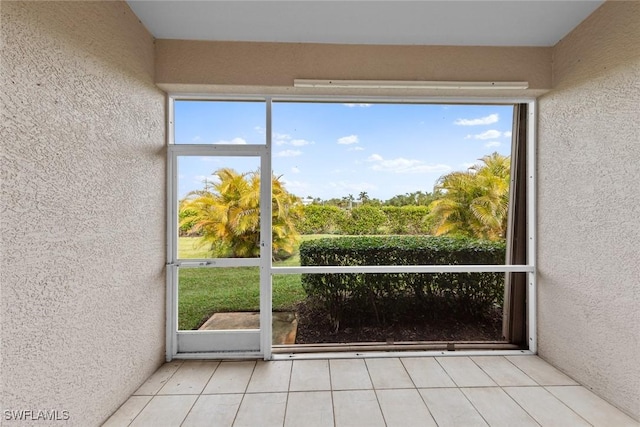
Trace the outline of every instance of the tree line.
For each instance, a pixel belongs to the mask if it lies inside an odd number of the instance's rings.
[[[386,201],[370,198],[367,192],[361,192],[358,199],[351,195],[338,199],[323,200],[313,199],[312,204],[305,206],[300,198],[288,192],[278,176],[272,175],[272,209],[273,255],[275,259],[284,258],[293,254],[301,232],[315,231],[304,225],[322,220],[308,218],[319,213],[313,206],[332,206],[338,209],[325,219],[337,218],[336,229],[342,228],[343,234],[374,234],[379,232],[395,234],[402,230],[389,222],[391,208],[384,212],[384,207],[424,207],[417,214],[415,210],[410,214],[395,214],[397,218],[409,218],[420,223],[412,225],[412,229],[434,235],[462,236],[496,241],[505,239],[509,197],[510,157],[494,153],[480,159],[481,163],[466,170],[453,172],[442,176],[437,182],[432,192],[417,192],[394,196]],[[260,251],[259,233],[260,171],[241,173],[229,168],[222,168],[212,173],[217,179],[201,190],[191,192],[180,202],[179,211],[181,233],[200,235],[215,257],[255,257]]]

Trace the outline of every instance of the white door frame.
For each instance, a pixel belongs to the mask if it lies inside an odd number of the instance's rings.
[[[271,231],[271,157],[270,153],[271,137],[271,104],[268,98],[257,99],[253,97],[247,100],[266,102],[266,143],[262,145],[223,145],[175,144],[173,116],[175,99],[200,99],[196,97],[170,96],[168,100],[169,121],[168,125],[167,178],[167,262],[166,266],[167,284],[166,361],[177,357],[184,358],[220,357],[229,358],[271,358],[271,319],[272,315],[271,288],[272,246]],[[237,258],[184,259],[178,258],[178,158],[182,156],[251,157],[258,157],[260,161],[260,204],[261,208],[260,229],[267,231],[260,234],[260,258],[243,259]],[[212,268],[255,266],[260,268],[260,328],[251,330],[197,331],[178,331],[178,268]]]

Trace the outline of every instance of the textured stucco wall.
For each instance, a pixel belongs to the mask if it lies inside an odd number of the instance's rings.
[[[484,47],[428,46],[349,45],[294,43],[223,42],[177,40],[156,40],[156,81],[163,88],[178,91],[208,91],[210,87],[229,86],[235,92],[243,86],[260,87],[260,92],[270,92],[270,88],[279,88],[280,93],[314,93],[331,94],[327,89],[311,90],[292,89],[294,79],[426,80],[477,81],[527,81],[531,89],[529,95],[535,96],[551,88],[551,47]],[[447,93],[443,90],[419,93],[414,89],[406,91],[405,95],[464,95],[459,92]],[[496,96],[495,92],[481,93],[475,91],[468,94]],[[522,96],[525,92],[501,93],[510,96]],[[351,90],[352,94],[363,94],[363,91]],[[383,96],[391,91],[377,91]],[[343,89],[333,93],[348,93]]]
[[[538,177],[539,354],[544,358],[636,418],[640,418],[640,168],[640,2],[607,2],[554,48],[553,61],[554,89],[539,101]]]
[[[2,410],[69,410],[70,421],[66,425],[91,426],[102,422],[162,363],[164,350],[165,298],[164,282],[165,188],[164,94],[154,86],[154,41],[124,2],[2,2],[1,100],[0,159],[2,188],[0,192],[2,348]],[[10,425],[2,412],[2,422]]]

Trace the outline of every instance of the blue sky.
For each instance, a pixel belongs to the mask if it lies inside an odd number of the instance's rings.
[[[274,102],[272,110],[272,164],[274,173],[280,177],[289,191],[301,197],[339,198],[352,194],[357,200],[359,192],[366,191],[370,197],[385,200],[399,194],[417,191],[432,191],[434,184],[441,175],[457,170],[464,170],[484,156],[495,151],[505,155],[510,154],[513,106],[465,105],[305,103]],[[175,101],[175,143],[180,144],[265,144],[265,104],[258,102]],[[183,197],[188,191],[202,188],[205,179],[212,179],[211,174],[219,167],[230,167],[243,172],[256,170],[260,164],[258,158],[186,157],[179,161],[179,197]]]

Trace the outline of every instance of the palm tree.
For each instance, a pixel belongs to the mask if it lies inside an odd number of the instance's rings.
[[[223,257],[258,257],[260,252],[260,172],[239,173],[232,169],[222,168],[213,173],[218,179],[203,190],[190,192],[180,205],[180,212],[189,210],[191,214],[187,219],[193,223],[193,231],[201,233],[203,244],[208,244],[214,256]],[[290,256],[299,238],[294,223],[302,214],[302,204],[297,197],[287,192],[278,177],[272,176],[272,228],[273,256],[277,258]]]
[[[441,196],[430,204],[430,216],[434,223],[434,235],[450,234],[467,236],[492,240],[505,239],[506,232],[509,192],[510,166],[510,158],[496,153],[480,158],[483,164],[471,167],[465,172],[453,172],[440,178],[435,188],[435,192],[439,192]]]
[[[365,191],[363,191],[359,193],[359,199],[362,204],[366,203],[370,199],[368,193]]]

